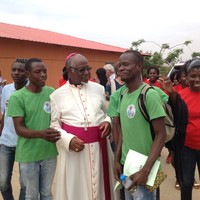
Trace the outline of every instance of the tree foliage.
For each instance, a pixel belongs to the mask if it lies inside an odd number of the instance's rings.
[[[136,49],[138,52],[138,47],[143,43],[146,41],[144,39],[140,39],[137,41],[133,41],[132,44],[131,49],[134,49],[132,48],[133,46],[135,51]]]
[[[200,57],[200,52],[193,52],[192,54],[192,58],[199,57]]]
[[[174,65],[177,60],[182,53],[183,53],[183,49],[174,49],[173,51],[169,52],[169,53],[165,59],[164,58],[165,63],[167,63],[170,67],[170,65]]]
[[[145,58],[145,65],[148,66],[154,65],[157,66],[162,66],[166,65],[168,66],[172,66],[177,62],[178,62],[181,55],[182,54],[184,53],[183,48],[175,48],[181,45],[183,46],[187,46],[189,49],[189,44],[191,44],[193,42],[189,40],[179,44],[172,46],[171,46],[167,43],[159,44],[153,41],[145,41],[144,39],[140,39],[137,41],[133,41],[131,45],[130,49],[139,50],[139,46],[144,43],[149,42],[153,43],[159,47],[159,50],[160,51],[151,53],[153,55],[149,58]],[[191,56],[193,57],[200,56],[200,52],[194,52]],[[143,52],[141,49],[140,52]],[[167,50],[167,54],[166,56],[166,52]],[[164,56],[165,54],[165,58]]]

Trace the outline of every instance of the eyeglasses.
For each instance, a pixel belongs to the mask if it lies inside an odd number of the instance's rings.
[[[90,72],[92,68],[92,67],[87,66],[85,67],[77,68],[70,66],[69,67],[82,74],[86,72],[84,71],[86,71]]]

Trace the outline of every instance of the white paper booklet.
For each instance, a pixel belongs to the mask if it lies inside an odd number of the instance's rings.
[[[129,150],[129,151],[126,158],[124,166],[124,175],[129,176],[139,171],[144,165],[145,164],[148,157],[147,156],[137,152],[133,150]],[[154,183],[158,170],[160,166],[160,161],[157,160],[152,168],[150,173],[148,177],[147,185],[152,186],[154,185]],[[118,181],[115,186],[115,189],[118,189],[120,184]]]

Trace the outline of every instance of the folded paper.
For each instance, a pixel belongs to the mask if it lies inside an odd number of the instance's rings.
[[[145,164],[147,159],[148,159],[148,156],[144,155],[133,150],[129,150],[125,161],[123,174],[127,176],[129,176],[137,172],[142,169],[142,168]],[[155,185],[154,184],[157,173],[160,167],[160,161],[158,160],[157,159],[153,166],[149,174],[148,179],[146,185],[151,186]],[[120,188],[120,184],[118,181],[115,186],[115,190],[119,189]]]

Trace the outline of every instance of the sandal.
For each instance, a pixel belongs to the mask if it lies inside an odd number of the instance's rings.
[[[200,183],[197,183],[195,179],[194,183],[193,188],[198,189],[200,189]]]
[[[178,182],[176,180],[175,187],[177,190],[180,190],[180,186]]]
[[[166,163],[170,164],[172,160],[172,159],[171,155],[167,155],[169,156],[166,158]]]

